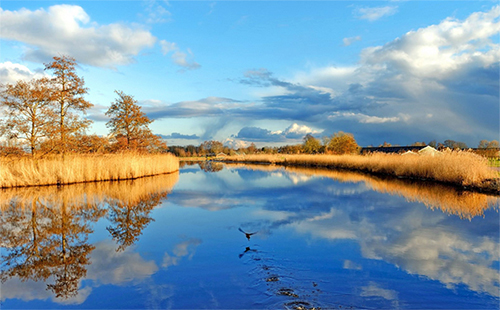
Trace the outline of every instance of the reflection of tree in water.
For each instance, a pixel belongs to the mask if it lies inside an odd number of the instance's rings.
[[[0,233],[7,253],[2,256],[2,283],[11,277],[18,277],[21,281],[32,280],[37,281],[42,280],[46,281],[52,276],[54,283],[46,285],[57,297],[68,298],[77,295],[79,280],[86,275],[86,265],[90,264],[89,255],[94,248],[87,243],[88,236],[91,232],[90,223],[95,222],[105,214],[104,210],[95,205],[86,205],[82,207],[76,207],[68,203],[67,198],[63,197],[62,201],[45,200],[35,196],[31,202],[14,200],[2,212]]]
[[[201,161],[203,162],[199,162],[199,165],[202,170],[208,172],[217,172],[222,170],[224,166],[223,163],[210,161]]]
[[[77,295],[80,281],[87,275],[87,265],[91,264],[90,255],[95,247],[88,243],[88,237],[93,232],[92,225],[108,213],[103,203],[108,202],[111,221],[117,225],[108,228],[120,245],[119,249],[123,249],[137,240],[142,231],[152,219],[149,214],[154,207],[158,205],[177,181],[179,174],[173,174],[124,182],[107,182],[72,185],[59,188],[49,187],[2,190],[0,197],[0,236],[2,241],[1,270],[2,283],[11,278],[18,278],[22,281],[32,280],[49,282],[46,287],[53,292],[57,298],[66,299]]]
[[[109,201],[109,220],[114,225],[106,227],[115,241],[116,240],[119,244],[118,251],[122,251],[127,247],[136,242],[144,229],[153,220],[149,215],[152,209],[159,204],[167,195],[166,190],[165,192],[150,194],[145,199],[138,202],[137,204],[129,203],[114,199]]]

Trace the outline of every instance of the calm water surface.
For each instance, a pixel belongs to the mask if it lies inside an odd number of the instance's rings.
[[[497,198],[476,193],[458,192],[454,188],[396,180],[384,180],[352,173],[330,171],[206,163],[184,166],[178,174],[131,181],[2,191],[0,196],[2,261],[1,308],[85,308],[142,308],[203,309],[207,308],[238,309],[379,309],[413,308],[418,309],[498,309],[500,305],[499,273],[499,202]]]

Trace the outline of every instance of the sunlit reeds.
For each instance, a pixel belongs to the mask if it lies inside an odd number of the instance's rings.
[[[487,159],[471,152],[461,151],[442,152],[440,156],[403,156],[396,154],[375,153],[367,155],[260,155],[235,156],[227,157],[224,161],[277,164],[283,165],[348,169],[377,174],[391,175],[401,177],[430,180],[464,186],[484,187],[484,182],[491,179],[498,178],[498,174],[489,167]]]
[[[23,158],[10,159],[4,158],[0,158],[0,188],[27,186],[54,185],[101,181],[133,179],[148,176],[174,172],[179,169],[179,163],[177,158],[170,154],[146,154],[125,153],[121,154],[91,155],[68,155],[63,159],[56,157],[39,159]]]

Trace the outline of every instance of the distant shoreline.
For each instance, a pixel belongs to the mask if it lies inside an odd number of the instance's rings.
[[[435,182],[453,186],[461,189],[486,193],[500,196],[500,180],[498,171],[488,166],[487,160],[475,154],[467,152],[450,152],[439,157],[425,156],[403,156],[395,154],[349,155],[261,155],[231,156],[213,159],[217,161],[230,163],[267,164],[286,166],[320,168],[345,170],[385,176]]]

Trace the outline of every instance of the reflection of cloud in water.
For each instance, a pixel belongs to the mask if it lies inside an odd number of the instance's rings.
[[[158,267],[154,261],[146,261],[137,253],[128,248],[121,252],[116,252],[116,245],[109,241],[104,241],[96,244],[96,248],[92,254],[92,264],[89,266],[86,278],[94,280],[97,285],[107,284],[122,285],[128,282],[140,282],[149,277],[158,271]]]
[[[485,237],[480,240],[467,240],[459,235],[435,228],[423,228],[400,232],[400,236],[388,243],[375,240],[365,240],[362,245],[362,252],[371,253],[405,269],[408,273],[424,275],[431,279],[440,281],[448,287],[463,283],[473,291],[484,292],[494,296],[500,296],[499,287],[500,271],[493,266],[499,259],[500,246],[497,242]]]
[[[193,238],[177,244],[173,250],[173,256],[166,252],[163,259],[162,267],[166,269],[170,266],[177,266],[182,258],[187,256],[188,260],[191,260],[195,253],[196,247],[202,243],[201,239]]]
[[[23,301],[42,300],[52,299],[53,302],[61,304],[72,305],[82,304],[90,294],[92,290],[89,286],[79,290],[79,294],[75,296],[72,296],[66,299],[55,298],[54,294],[50,291],[46,289],[46,284],[42,281],[35,281],[31,280],[23,281],[16,277],[15,278],[11,278],[1,284],[1,300],[3,301],[9,299],[19,299]]]
[[[362,266],[350,260],[344,260],[343,267],[344,269],[355,270],[362,270]]]
[[[362,292],[361,292],[360,296],[369,297],[381,297],[387,300],[396,300],[398,297],[398,292],[391,290],[382,288],[376,283],[371,281],[368,286],[361,287]]]
[[[276,228],[282,226],[292,227],[296,231],[331,240],[346,239],[357,240],[361,247],[362,254],[365,258],[382,260],[400,267],[411,274],[417,274],[439,281],[449,288],[462,284],[474,291],[500,297],[499,288],[500,271],[496,267],[500,258],[500,247],[498,243],[498,225],[496,216],[481,219],[482,225],[465,223],[460,218],[475,221],[475,217],[484,215],[485,210],[498,207],[498,198],[474,192],[462,192],[452,187],[394,179],[383,180],[377,177],[342,171],[275,167],[282,175],[303,173],[311,177],[307,183],[294,188],[293,192],[273,190],[273,195],[264,194],[267,202],[259,215],[265,218],[258,223],[265,226],[258,229],[271,231]],[[377,295],[384,295],[386,299],[396,299],[394,292],[378,287],[372,283],[364,289],[364,294]],[[400,198],[375,193],[380,192],[403,197],[410,202],[419,202],[431,209],[437,208],[446,213],[436,212],[430,216],[427,209],[402,203]],[[362,267],[350,261],[344,261],[344,268],[357,270]],[[342,183],[316,182],[314,176],[326,177]],[[262,167],[266,171],[273,171],[271,167]],[[449,218],[445,213],[459,216]],[[251,169],[260,169],[261,166],[255,165]],[[308,199],[300,199],[306,195]]]
[[[184,207],[195,207],[204,209],[210,211],[219,211],[236,207],[242,205],[242,201],[237,197],[225,197],[218,194],[194,191],[176,191],[174,195],[170,199],[169,197],[169,202],[177,204]],[[254,203],[251,201],[246,201],[246,205]]]

